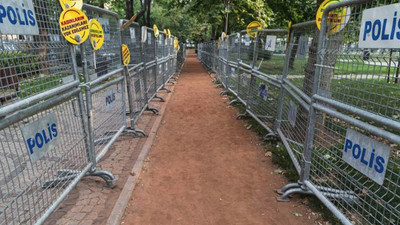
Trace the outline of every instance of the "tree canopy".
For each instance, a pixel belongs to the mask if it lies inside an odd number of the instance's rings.
[[[275,28],[282,28],[287,27],[288,22],[296,23],[314,19],[317,8],[317,0],[208,0],[159,0],[155,1],[149,0],[89,0],[86,2],[102,7],[109,7],[116,12],[123,18],[130,18],[131,16],[139,13],[137,20],[141,25],[151,26],[155,24],[162,29],[170,29],[172,33],[181,40],[192,40],[196,42],[213,39],[217,39],[225,29],[226,16],[229,15],[228,34],[240,31],[246,28],[247,24],[253,21],[259,21],[264,27]]]

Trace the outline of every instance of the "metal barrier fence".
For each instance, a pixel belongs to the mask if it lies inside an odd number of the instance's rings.
[[[285,186],[277,191],[280,195],[278,201],[288,201],[289,196],[296,193],[312,194],[321,200],[343,224],[400,224],[400,126],[398,105],[400,89],[398,80],[399,66],[399,48],[396,37],[397,12],[400,8],[400,4],[396,1],[347,0],[328,5],[322,13],[320,30],[315,20],[293,25],[287,30],[259,30],[255,39],[249,39],[244,32],[233,34],[223,41],[217,50],[211,48],[218,42],[199,43],[198,48],[198,57],[207,68],[215,72],[225,88],[236,96],[237,101],[246,105],[246,115],[250,115],[269,131],[268,139],[280,137],[299,175],[299,181]]]
[[[0,30],[1,91],[0,122],[0,225],[17,224],[42,224],[80,180],[85,176],[98,176],[103,178],[111,187],[115,178],[111,171],[96,170],[97,164],[120,135],[126,133],[145,136],[144,132],[135,128],[136,123],[146,109],[156,113],[157,109],[148,107],[152,98],[157,97],[156,92],[165,86],[175,73],[178,66],[177,57],[183,64],[184,57],[174,49],[172,38],[166,40],[162,46],[162,53],[157,59],[154,32],[150,29],[132,23],[125,30],[120,30],[122,22],[115,12],[84,4],[83,10],[89,19],[97,19],[103,28],[105,40],[104,44],[100,50],[94,51],[88,42],[75,46],[68,44],[62,35],[56,18],[61,14],[62,8],[57,0],[34,0],[25,2],[24,9],[33,13],[32,19],[37,23],[31,27],[17,27],[12,29],[2,26]],[[132,54],[129,67],[122,66],[121,44],[127,44]],[[162,67],[161,76],[157,77],[157,60]],[[143,38],[142,31],[147,31],[148,39]],[[129,113],[130,128],[125,124]],[[6,5],[15,3],[1,3]]]

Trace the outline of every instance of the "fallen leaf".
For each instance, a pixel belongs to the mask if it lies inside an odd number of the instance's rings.
[[[265,155],[267,157],[271,157],[272,156],[272,152],[268,151],[270,152],[266,152]]]
[[[292,214],[297,217],[301,217],[304,216],[300,213],[294,212],[296,211],[291,211],[291,215]]]
[[[283,170],[279,169],[273,171],[275,172],[273,173],[278,174],[282,174],[283,172]]]

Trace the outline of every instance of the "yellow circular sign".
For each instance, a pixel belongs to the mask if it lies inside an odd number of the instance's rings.
[[[175,39],[174,42],[174,48],[177,49],[179,48],[179,43],[177,39]]]
[[[159,36],[159,32],[158,28],[156,24],[153,25],[154,34],[155,38],[158,38]]]
[[[168,34],[168,38],[171,38],[171,33],[169,29],[167,30]]]
[[[69,8],[73,8],[81,10],[83,6],[83,0],[59,0],[61,6],[64,10]]]
[[[328,34],[333,34],[342,30],[347,24],[350,18],[351,11],[350,7],[341,7],[343,8],[338,8],[330,12],[329,13],[327,19],[327,23],[329,26]],[[317,26],[319,30],[321,29],[321,25],[323,13],[327,6],[334,3],[340,2],[342,0],[325,0],[320,6],[317,12],[316,16],[316,20]]]
[[[90,33],[90,41],[93,49],[95,50],[99,50],[102,46],[104,43],[104,33],[101,25],[96,19],[92,19],[89,21]]]
[[[81,11],[77,9],[71,8],[72,9],[67,9],[62,12],[60,16],[59,22],[62,35],[64,36],[67,41],[73,44],[77,45],[82,43],[86,41],[89,36],[89,22],[87,16]]]
[[[131,56],[130,55],[130,51],[127,45],[123,44],[122,45],[122,61],[124,62],[122,62],[124,66],[128,66],[129,65]]]
[[[247,30],[247,34],[252,38],[255,38],[256,35],[258,30],[262,29],[262,27],[261,23],[257,21],[252,21],[254,22],[249,23],[246,30]]]
[[[227,36],[225,32],[222,32],[221,36],[221,40],[225,40]]]

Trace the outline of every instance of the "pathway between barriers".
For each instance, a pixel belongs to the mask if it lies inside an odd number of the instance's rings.
[[[206,71],[191,50],[188,56],[187,60],[174,93],[166,110],[165,116],[140,177],[139,182],[126,209],[122,224],[219,224],[315,224],[311,211],[297,198],[288,203],[276,203],[274,189],[282,187],[286,183],[283,177],[274,173],[277,168],[269,158],[265,158],[261,141],[256,134],[246,129],[246,123],[235,119],[237,112],[235,108],[227,105],[228,100],[218,95],[220,90],[213,85]]]

